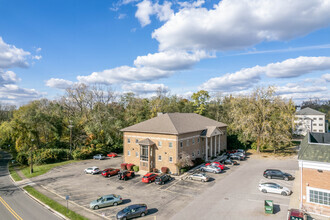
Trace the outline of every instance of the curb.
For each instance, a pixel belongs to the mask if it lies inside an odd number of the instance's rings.
[[[12,181],[16,187],[23,191],[26,194],[32,199],[34,200],[42,206],[53,213],[60,218],[66,220],[71,220],[60,213],[56,211],[47,205],[43,203],[39,200],[27,192],[26,190],[19,186],[17,184],[11,176],[9,172],[9,176]]]

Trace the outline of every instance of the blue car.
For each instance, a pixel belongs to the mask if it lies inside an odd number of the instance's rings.
[[[130,219],[132,218],[141,217],[145,216],[148,212],[147,207],[147,205],[143,204],[133,204],[135,205],[131,205],[122,210],[118,212],[116,218],[122,220]]]

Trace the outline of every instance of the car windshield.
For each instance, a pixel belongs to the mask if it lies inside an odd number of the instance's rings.
[[[130,210],[127,206],[123,211],[123,212],[128,213]]]
[[[148,178],[148,176],[143,176],[143,178]]]
[[[103,198],[104,197],[99,197],[97,200],[97,202],[101,201]]]

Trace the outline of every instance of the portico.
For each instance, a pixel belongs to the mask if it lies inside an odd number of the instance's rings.
[[[207,127],[207,129],[202,132],[201,135],[202,138],[205,138],[205,161],[209,161],[209,157],[214,157],[218,155],[216,154],[219,154],[221,150],[221,135],[223,135],[223,132],[218,128],[214,126],[209,126],[211,127]]]

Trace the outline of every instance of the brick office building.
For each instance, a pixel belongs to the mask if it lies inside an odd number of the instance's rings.
[[[300,173],[300,203],[301,207],[310,213],[323,216],[330,217],[330,133],[310,133],[306,135],[301,144],[301,148],[299,152],[298,157]]]
[[[190,155],[192,159],[199,158],[207,160],[211,157],[215,156],[223,150],[227,149],[227,140],[226,131],[227,125],[223,123],[192,113],[167,113],[165,114],[160,114],[156,117],[121,130],[123,132],[124,158],[124,163],[132,163],[139,166],[141,170],[151,171],[154,167],[159,170],[163,167],[168,167],[171,173],[178,174],[178,168],[176,165],[183,151]]]

